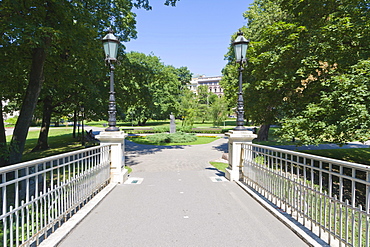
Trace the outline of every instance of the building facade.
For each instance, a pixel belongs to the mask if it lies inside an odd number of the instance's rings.
[[[220,82],[222,78],[221,76],[217,76],[211,77],[202,76],[200,77],[192,78],[192,79],[188,85],[188,88],[195,93],[197,93],[197,90],[199,86],[207,86],[209,91],[219,96],[224,95],[223,90],[220,86]]]

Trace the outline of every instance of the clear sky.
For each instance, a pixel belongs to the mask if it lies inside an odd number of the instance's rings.
[[[135,10],[137,23],[138,39],[125,43],[126,52],[135,51],[147,54],[152,53],[160,58],[165,65],[172,65],[176,67],[186,66],[195,75],[200,74],[208,76],[214,76],[221,75],[221,70],[226,64],[224,57],[228,50],[232,34],[238,31],[239,28],[246,24],[243,14],[254,0],[180,0],[175,7],[165,6],[163,0],[150,0],[153,10],[149,11],[141,9]]]

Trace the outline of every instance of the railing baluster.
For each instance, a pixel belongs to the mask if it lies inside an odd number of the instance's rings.
[[[23,244],[25,240],[25,227],[24,229],[25,221],[25,216],[24,212],[25,210],[24,206],[24,202],[22,199],[21,204],[21,239],[20,243]]]
[[[368,247],[370,246],[370,217],[368,216],[366,216],[366,230],[365,235],[366,239],[365,246]],[[369,216],[369,211],[367,211],[367,212]]]
[[[361,247],[362,243],[362,234],[363,236],[362,227],[362,214],[358,213],[358,234],[357,232],[358,238],[358,246]],[[361,213],[362,209],[362,205],[359,205],[359,210]]]
[[[368,183],[368,185],[366,187],[366,204],[365,202],[366,207],[365,210],[367,213],[368,215],[370,212],[370,171],[367,171],[366,174],[366,179]]]
[[[254,144],[244,144],[243,149],[250,151],[251,162],[244,162],[244,181],[270,201],[286,211],[304,224],[309,220],[311,230],[318,226],[319,237],[326,237],[327,242],[332,243],[337,240],[340,245],[356,245],[369,247],[370,189],[370,167],[363,165],[316,156]],[[264,165],[259,164],[258,157],[263,157]],[[366,208],[359,207],[361,203],[366,204]]]
[[[7,246],[24,246],[37,245],[42,237],[46,239],[49,230],[52,232],[77,211],[80,207],[84,205],[103,187],[110,181],[110,163],[109,158],[110,146],[106,145],[54,156],[47,158],[22,163],[0,168],[0,181],[1,211],[0,220],[3,234],[0,245]],[[12,177],[7,181],[8,177]]]

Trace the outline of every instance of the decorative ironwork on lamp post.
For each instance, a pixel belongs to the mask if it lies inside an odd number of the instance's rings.
[[[119,47],[120,41],[114,36],[112,28],[110,29],[108,34],[102,39],[104,49],[106,57],[105,59],[107,64],[110,68],[110,79],[109,106],[108,111],[109,115],[108,124],[108,128],[105,129],[105,131],[119,131],[119,129],[116,125],[116,107],[114,87],[114,68],[115,70],[113,63],[117,61],[118,45]]]
[[[247,60],[246,59],[246,52],[248,47],[249,41],[243,36],[243,32],[239,31],[237,35],[238,35],[233,44],[236,61],[239,65],[239,89],[238,93],[237,110],[237,126],[233,129],[235,130],[242,131],[247,129],[244,126],[244,105],[242,87],[242,72],[244,69],[243,67]]]

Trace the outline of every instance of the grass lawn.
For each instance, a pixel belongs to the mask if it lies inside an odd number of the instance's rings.
[[[29,131],[25,147],[25,150],[23,154],[22,161],[26,161],[36,159],[67,152],[73,151],[84,148],[77,140],[72,137],[72,128],[50,128],[49,133],[48,143],[51,148],[43,151],[31,152],[36,145],[39,135],[39,131]],[[9,141],[11,140],[11,136],[7,136],[7,140]]]
[[[207,144],[212,142],[219,138],[219,137],[214,136],[216,137],[211,136],[207,137],[202,137],[198,136],[197,140],[193,142],[183,143],[155,143],[150,141],[145,137],[140,136],[138,137],[128,137],[127,139],[134,142],[139,144],[152,145],[170,146],[177,145],[190,145]]]
[[[278,137],[275,133],[278,128],[276,127],[270,127],[269,132],[269,140],[267,141],[259,141],[253,140],[253,143],[263,145],[269,146],[280,145],[296,145],[295,143],[290,140],[285,140]]]
[[[228,163],[218,162],[210,162],[210,164],[220,171],[225,172],[225,170],[228,166]]]

